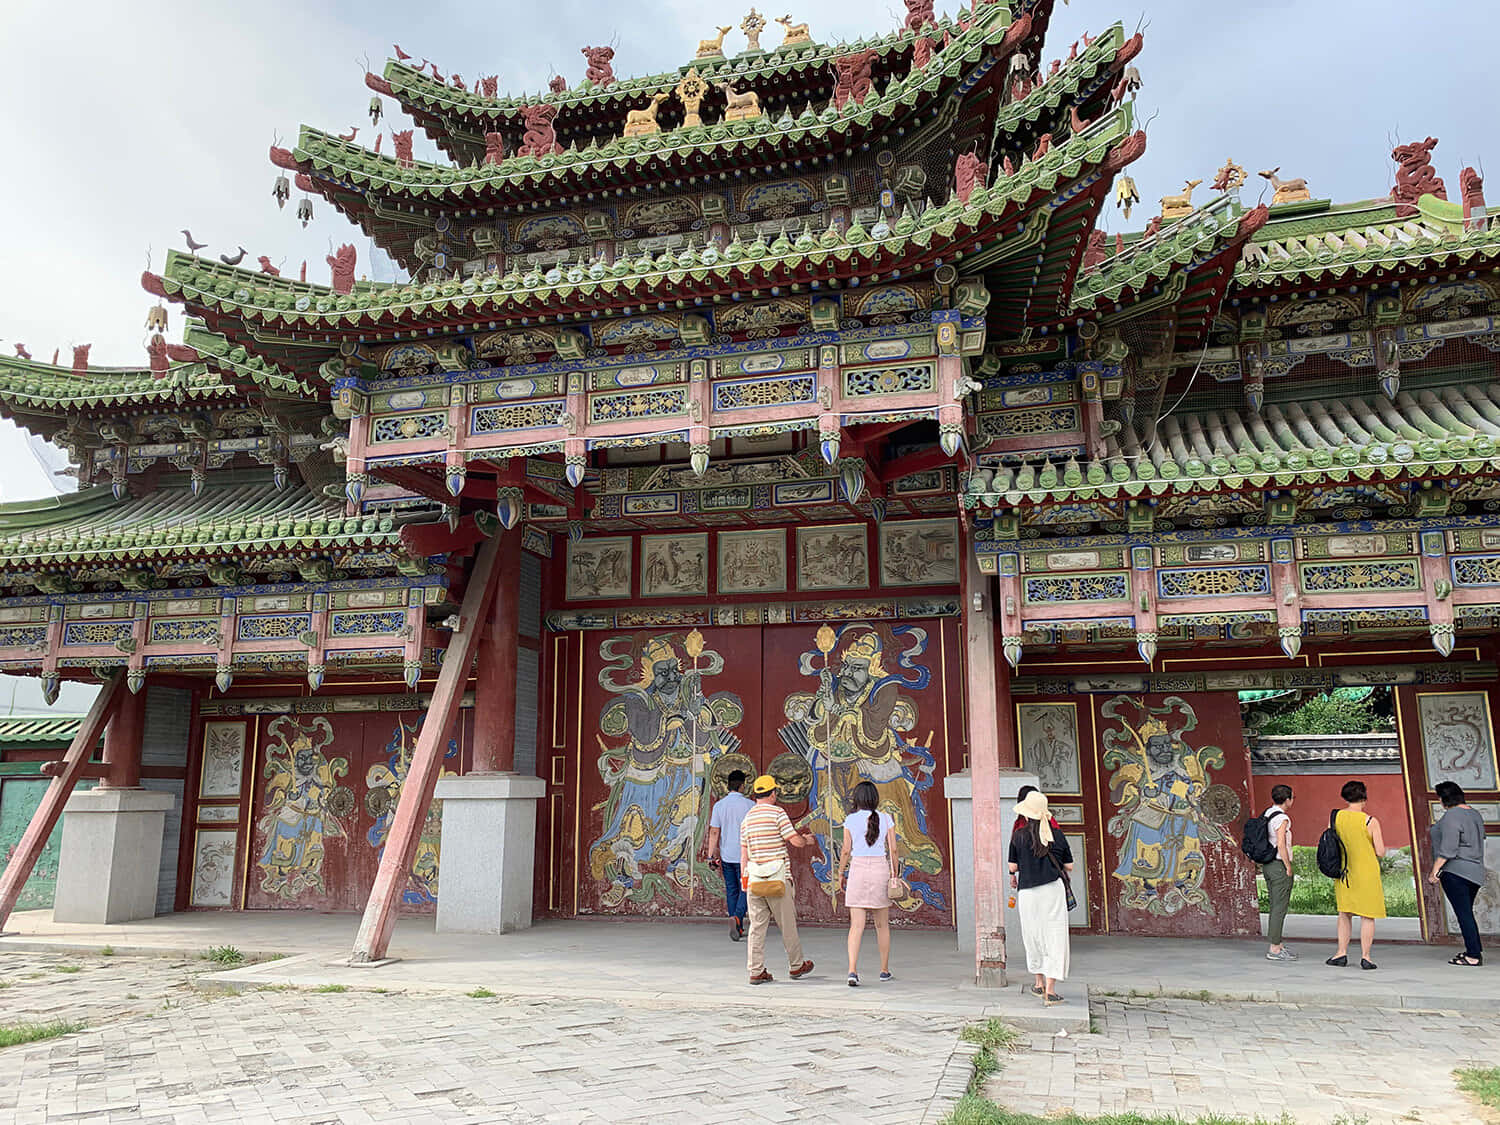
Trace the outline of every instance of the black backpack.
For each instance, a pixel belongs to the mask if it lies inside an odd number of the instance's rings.
[[[1241,850],[1252,861],[1257,864],[1264,864],[1272,862],[1277,858],[1278,852],[1270,837],[1269,829],[1270,817],[1269,813],[1252,817],[1245,822],[1242,835]]]
[[[1316,856],[1318,869],[1326,876],[1334,880],[1347,881],[1347,857],[1344,845],[1335,828],[1337,814],[1339,810],[1331,810],[1329,827],[1320,836]]]

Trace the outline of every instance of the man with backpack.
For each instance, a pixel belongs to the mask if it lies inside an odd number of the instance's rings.
[[[1292,789],[1284,784],[1277,784],[1271,791],[1272,804],[1264,813],[1246,822],[1241,847],[1246,856],[1259,865],[1267,886],[1269,901],[1268,937],[1271,943],[1265,959],[1278,962],[1298,961],[1298,955],[1286,948],[1283,942],[1284,921],[1289,908],[1294,879],[1292,855],[1292,830],[1289,812],[1294,798]]]

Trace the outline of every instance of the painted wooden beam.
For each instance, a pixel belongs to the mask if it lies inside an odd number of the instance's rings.
[[[376,465],[371,467],[371,475],[416,494],[444,505],[454,504],[454,498],[447,488],[445,481],[423,470],[411,467],[395,466],[384,467]]]
[[[112,674],[97,696],[80,726],[0,878],[0,930],[2,930],[55,827],[78,779],[82,776],[95,747],[126,691],[124,672]]]
[[[448,645],[435,688],[420,730],[373,887],[353,947],[351,962],[367,963],[384,959],[440,771],[444,752],[460,708],[471,665],[495,595],[497,566],[503,535],[489,537],[478,552],[460,610],[460,623]]]
[[[889,483],[913,474],[952,463],[954,458],[935,445],[932,448],[911,453],[884,463],[879,470],[879,477],[882,482]]]
[[[413,558],[429,558],[437,554],[458,555],[466,554],[477,544],[486,539],[486,532],[482,530],[473,516],[469,515],[460,520],[456,529],[450,529],[445,521],[404,525],[400,531],[401,544]]]

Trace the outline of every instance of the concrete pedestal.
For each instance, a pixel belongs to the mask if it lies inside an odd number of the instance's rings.
[[[977,937],[974,910],[974,848],[971,774],[966,770],[948,776],[944,782],[944,792],[949,801],[954,853],[952,858],[954,878],[955,917],[959,950],[974,952]],[[1036,775],[1019,769],[1001,768],[999,772],[1000,797],[1002,814],[999,846],[1002,857],[1008,857],[1017,793],[1025,785],[1039,785]],[[1007,964],[1024,966],[1025,960],[1018,918],[1008,904],[1004,912]],[[1010,892],[1007,880],[1001,898],[1008,903]],[[1001,870],[1006,871],[1006,861],[1002,858]]]
[[[73,793],[64,808],[58,877],[56,883],[53,916],[55,921],[104,924],[152,918],[155,914],[165,817],[176,803],[175,795],[135,788],[101,788]]]
[[[540,778],[511,773],[484,773],[440,779],[434,797],[443,801],[440,870],[436,923],[438,932],[504,933],[532,926],[536,802],[544,796],[546,785]]]

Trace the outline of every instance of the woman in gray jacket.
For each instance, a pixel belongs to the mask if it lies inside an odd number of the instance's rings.
[[[1467,804],[1463,789],[1454,782],[1441,782],[1434,788],[1445,809],[1444,815],[1430,829],[1435,860],[1428,882],[1440,885],[1455,914],[1465,945],[1465,951],[1454,956],[1448,963],[1461,966],[1478,966],[1482,964],[1482,952],[1473,909],[1475,898],[1486,881],[1484,862],[1485,825],[1481,814]]]

